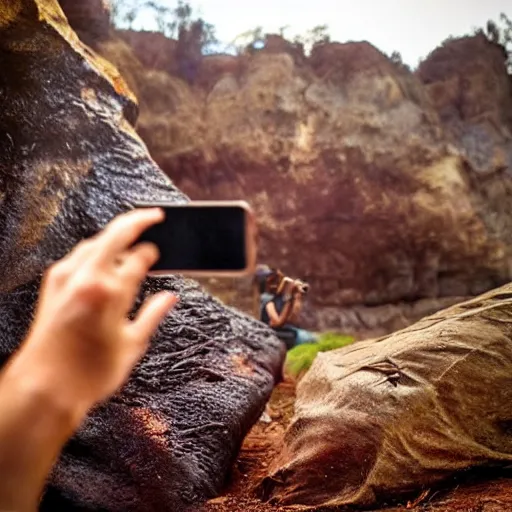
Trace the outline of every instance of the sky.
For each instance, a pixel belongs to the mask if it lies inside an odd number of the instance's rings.
[[[450,35],[457,36],[467,34],[477,27],[484,27],[488,19],[498,20],[500,13],[504,12],[512,19],[512,0],[307,0],[259,0],[250,2],[246,0],[189,0],[191,5],[199,11],[204,19],[215,26],[218,39],[229,44],[239,35],[260,26],[267,32],[277,32],[279,28],[287,26],[286,36],[292,38],[297,34],[301,34],[318,25],[328,25],[331,39],[339,42],[367,40],[387,54],[397,51],[401,53],[404,62],[414,67],[437,46]],[[152,28],[150,18],[137,21],[146,28]],[[160,0],[171,8],[176,4],[175,0]]]

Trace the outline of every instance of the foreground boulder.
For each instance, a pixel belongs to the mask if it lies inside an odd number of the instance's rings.
[[[69,26],[56,0],[21,0],[2,4],[0,11],[0,238],[0,356],[4,362],[22,341],[31,321],[42,271],[54,260],[66,254],[81,238],[94,234],[117,214],[129,208],[131,201],[161,199],[180,203],[188,200],[158,168],[131,126],[137,115],[136,101],[115,69],[81,44]],[[50,479],[42,510],[179,511],[214,495],[221,489],[243,438],[262,411],[280,371],[285,349],[264,326],[225,306],[202,291],[196,283],[177,277],[147,280],[140,296],[167,288],[181,296],[179,308],[162,324],[147,354],[122,392],[93,412],[67,446]]]
[[[404,330],[383,338],[359,343],[329,353],[319,354],[310,371],[299,385],[295,416],[286,434],[283,449],[261,487],[261,493],[275,504],[336,507],[342,505],[372,506],[384,500],[404,498],[407,494],[429,488],[460,471],[481,466],[501,466],[512,463],[512,284],[431,316]]]

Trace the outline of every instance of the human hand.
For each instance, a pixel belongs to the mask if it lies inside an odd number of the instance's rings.
[[[157,208],[130,212],[118,217],[96,236],[82,242],[66,257],[52,266],[45,275],[32,329],[20,354],[26,367],[30,365],[29,376],[43,382],[54,381],[60,395],[70,393],[69,400],[81,402],[85,410],[116,392],[124,383],[135,365],[145,353],[150,338],[165,315],[177,303],[177,297],[168,292],[159,293],[147,300],[133,321],[128,319],[141,284],[148,271],[158,258],[158,251],[155,245],[145,243],[132,247],[141,234],[152,225],[163,220],[163,211]]]
[[[302,306],[302,295],[299,291],[295,290],[293,294],[293,316],[295,316],[299,313]]]
[[[293,299],[295,303],[300,303],[302,300],[302,294],[299,290],[295,289],[293,293]]]

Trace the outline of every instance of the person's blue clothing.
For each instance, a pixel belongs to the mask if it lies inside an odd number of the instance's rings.
[[[317,336],[313,333],[304,329],[299,328],[295,326],[286,323],[283,327],[284,329],[288,329],[295,332],[295,345],[299,345],[311,343],[317,343]]]
[[[261,295],[260,304],[261,309],[260,313],[260,317],[261,321],[270,326],[270,318],[266,309],[266,306],[273,301],[277,314],[280,315],[286,304],[284,298],[280,295],[274,295],[265,293]]]

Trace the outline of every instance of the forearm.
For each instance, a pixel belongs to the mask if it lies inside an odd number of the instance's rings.
[[[277,320],[274,324],[273,327],[274,327],[278,328],[283,326],[288,320],[290,316],[293,309],[293,303],[294,302],[290,301],[285,304],[285,305],[282,311],[278,316]]]
[[[302,302],[300,297],[296,297],[294,300],[291,316],[292,318],[297,319],[300,313],[302,305]]]
[[[71,403],[68,394],[62,394],[56,386],[59,376],[53,375],[51,379],[43,378],[44,373],[38,373],[30,362],[26,360],[21,352],[7,367],[0,378],[0,473],[0,511],[33,512],[37,510],[41,494],[47,477],[63,446],[82,420],[86,412],[83,407]],[[62,381],[62,387],[71,385]]]

